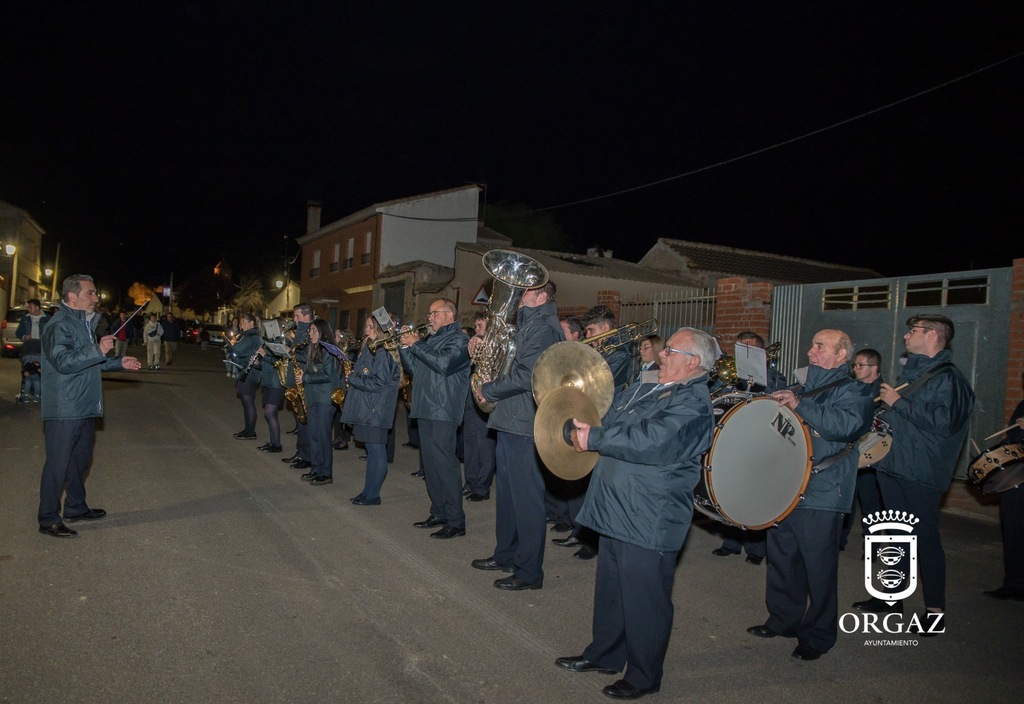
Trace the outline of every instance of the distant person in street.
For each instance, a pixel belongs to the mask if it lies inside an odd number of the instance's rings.
[[[106,371],[136,371],[142,366],[134,357],[105,357],[115,344],[113,336],[106,336],[97,341],[87,317],[94,310],[97,300],[96,288],[91,276],[77,274],[65,278],[62,287],[62,300],[58,311],[42,331],[42,367],[46,382],[43,390],[41,414],[44,425],[46,456],[40,484],[39,531],[45,535],[61,538],[75,537],[78,533],[67,526],[66,522],[102,519],[107,513],[102,509],[90,508],[86,500],[85,477],[92,462],[95,433],[95,419],[103,415],[101,372]],[[64,495],[63,510],[61,504],[62,491]]]
[[[34,402],[39,400],[39,394],[41,359],[41,336],[42,332],[51,317],[43,313],[39,299],[30,299],[26,302],[27,312],[21,319],[14,335],[23,342],[21,353],[22,369],[22,391],[19,400],[23,402]]]
[[[164,362],[167,366],[171,366],[181,337],[182,331],[180,321],[169,312],[165,316],[162,324],[163,330],[161,337],[163,345],[163,352]]]
[[[115,334],[115,356],[123,356],[127,353],[132,327],[126,323],[129,315],[123,311],[119,313],[118,320],[114,328],[117,332]]]
[[[145,343],[147,355],[147,365],[150,370],[159,370],[161,361],[161,337],[163,334],[163,328],[155,313],[151,313],[148,320],[143,328],[143,339]]]

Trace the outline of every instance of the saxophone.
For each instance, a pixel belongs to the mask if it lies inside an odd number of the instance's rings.
[[[304,425],[307,421],[307,409],[304,392],[304,388],[302,383],[296,382],[296,386],[287,388],[285,392],[285,397],[291,404],[297,420]],[[293,371],[297,376],[300,371],[299,365],[296,358],[292,355],[291,360]]]
[[[339,388],[332,392],[331,399],[332,403],[340,409],[342,409],[344,404],[348,383],[347,381],[353,369],[353,362],[349,359],[345,359],[342,364],[345,381]]]

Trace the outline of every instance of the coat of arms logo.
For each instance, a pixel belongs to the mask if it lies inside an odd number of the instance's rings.
[[[893,510],[877,511],[863,518],[869,534],[865,536],[864,558],[865,562],[865,588],[870,595],[891,605],[913,594],[917,585],[917,536],[912,534],[914,527],[921,520],[912,514]]]

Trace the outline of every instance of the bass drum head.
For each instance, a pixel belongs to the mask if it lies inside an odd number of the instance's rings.
[[[725,413],[715,433],[704,471],[706,490],[711,503],[725,521],[750,529],[766,528],[780,521],[796,507],[810,478],[811,462],[811,439],[806,426],[796,413],[772,399],[761,397],[733,407]]]

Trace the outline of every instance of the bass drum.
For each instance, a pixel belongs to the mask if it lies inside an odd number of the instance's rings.
[[[714,400],[717,424],[711,448],[706,455],[701,481],[695,489],[695,508],[713,519],[747,529],[767,529],[784,519],[798,505],[810,478],[812,463],[811,437],[806,425],[796,413],[769,397],[743,394],[728,394]]]

